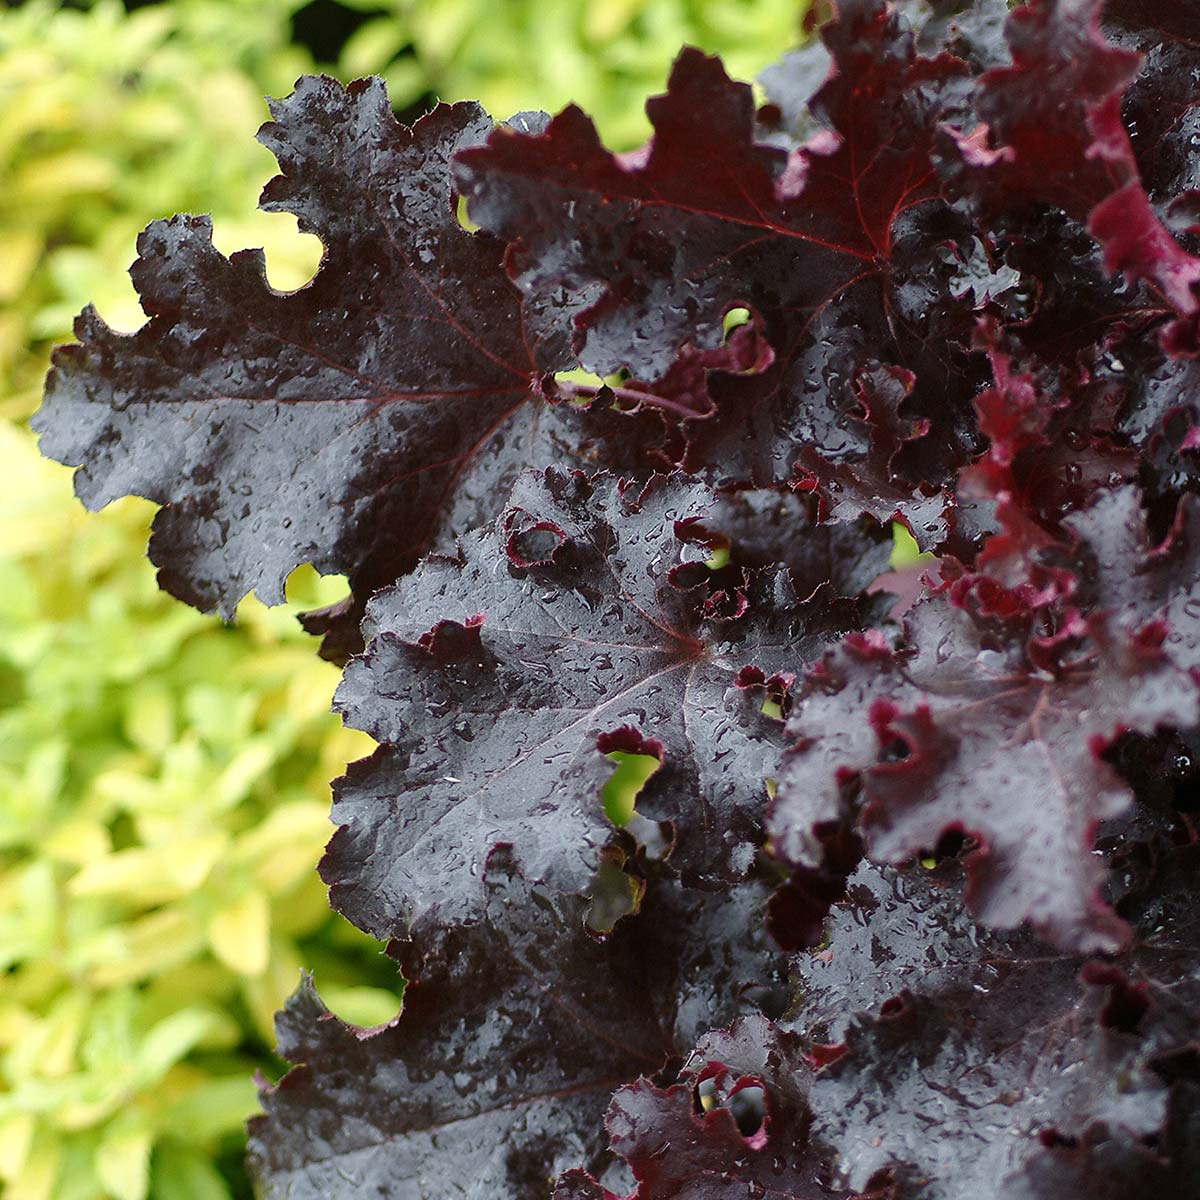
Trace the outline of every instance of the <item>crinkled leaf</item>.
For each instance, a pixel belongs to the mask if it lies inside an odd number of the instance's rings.
[[[866,517],[853,525],[818,524],[808,497],[789,489],[753,489],[719,494],[709,525],[729,542],[739,564],[752,568],[768,568],[778,563],[787,567],[801,597],[808,599],[824,582],[831,585],[835,596],[858,597],[888,568],[892,547],[891,534]]]
[[[266,1194],[548,1195],[558,1172],[562,1198],[815,1196],[842,1185],[911,1200],[1046,1200],[1196,1192],[1195,889],[1200,417],[1196,372],[1200,195],[1193,4],[1033,0],[1009,17],[1004,0],[844,0],[816,43],[769,71],[766,106],[699,51],[685,51],[651,110],[655,138],[634,155],[610,156],[577,109],[495,130],[475,106],[441,107],[409,133],[393,121],[379,84],[304,80],[265,132],[284,169],[265,197],[325,241],[326,259],[309,287],[273,293],[254,254],[221,258],[198,218],[152,226],[135,269],[151,321],[119,336],[85,313],[78,345],[60,352],[42,417],[47,449],[75,463],[89,503],[140,490],[163,503],[152,551],[174,591],[227,613],[250,587],[276,599],[294,562],[350,574],[347,602],[308,617],[332,656],[356,653],[339,704],[382,745],[337,785],[337,832],[323,868],[341,910],[393,943],[411,982],[405,1014],[384,1031],[351,1031],[302,995],[285,1021],[285,1050],[302,1064],[269,1096],[254,1151]],[[786,1028],[752,1020],[693,1044],[750,1006],[785,1015],[766,928],[795,963]],[[893,519],[941,557],[881,580]],[[627,814],[610,795],[633,769],[653,768]],[[907,626],[886,624],[887,585],[900,587]],[[459,188],[486,231],[469,234],[454,210]],[[932,854],[937,870],[878,867]],[[1089,947],[1113,956],[1087,965],[1067,955]],[[575,355],[607,379],[582,382]]]
[[[900,872],[863,865],[829,920],[827,949],[795,959],[799,1000],[791,1024],[819,1044],[836,1038],[809,1089],[817,1141],[835,1149],[845,1184],[858,1187],[884,1167],[928,1182],[920,1194],[932,1198],[995,1194],[1024,1195],[1029,1181],[1067,1173],[1062,1163],[1085,1158],[1092,1172],[1105,1157],[1088,1146],[1118,1143],[1136,1171],[1148,1141],[1167,1133],[1170,1109],[1195,1114],[1195,1095],[1175,1087],[1169,1065],[1194,1031],[1200,994],[1200,967],[1194,942],[1200,912],[1189,877],[1196,865],[1193,846],[1161,861],[1154,884],[1160,899],[1149,907],[1132,895],[1125,910],[1136,926],[1133,947],[1113,963],[1085,965],[1077,958],[1053,955],[1030,938],[973,930],[958,901],[957,863]],[[1177,1143],[1160,1148],[1158,1167],[1140,1178],[1170,1177],[1167,1152],[1179,1160],[1187,1151]]]
[[[1200,169],[1191,140],[1200,129],[1200,94],[1195,85],[1200,49],[1195,37],[1195,10],[1186,0],[1148,3],[1143,0],[1108,0],[1101,15],[1108,40],[1139,52],[1144,58],[1144,67],[1123,96],[1122,114],[1141,176],[1156,211],[1177,235],[1192,222],[1184,217],[1188,198],[1200,184]]]
[[[758,379],[725,381],[713,392],[721,419],[692,429],[691,467],[714,462],[730,477],[762,484],[789,478],[802,446],[817,456],[804,469],[824,483],[818,463],[833,472],[865,459],[862,504],[844,506],[845,515],[881,510],[885,518],[932,493],[971,437],[951,406],[938,406],[946,373],[961,371],[952,346],[932,338],[927,349],[941,364],[911,419],[935,412],[940,426],[924,457],[931,483],[892,471],[892,454],[874,446],[870,416],[857,436],[845,428],[863,409],[858,373],[878,370],[881,356],[895,354],[900,371],[920,356],[926,340],[907,327],[909,313],[929,306],[925,288],[910,281],[927,246],[910,245],[908,215],[930,203],[943,217],[938,242],[959,233],[941,204],[930,152],[944,93],[960,90],[967,67],[952,55],[923,56],[902,19],[877,4],[840,5],[841,19],[823,33],[837,69],[812,102],[825,129],[789,155],[757,141],[750,89],[727,79],[716,62],[690,50],[677,60],[666,94],[648,105],[656,135],[644,150],[621,159],[604,150],[587,118],[570,108],[536,136],[500,130],[486,145],[459,155],[459,176],[475,219],[511,242],[508,262],[531,326],[573,339],[586,366],[602,372],[629,365],[637,374],[660,375],[685,343],[701,347],[718,342],[725,312],[737,304],[751,307],[775,350],[775,366]],[[781,65],[772,86],[788,89],[793,69],[808,78],[806,65]]]
[[[93,508],[132,492],[162,503],[150,549],[168,589],[200,607],[230,613],[248,590],[279,603],[287,572],[304,560],[326,573],[346,573],[363,590],[392,581],[435,537],[459,476],[482,454],[492,459],[507,421],[531,399],[531,384],[542,371],[564,364],[561,348],[523,336],[517,294],[503,277],[500,246],[486,234],[470,235],[457,222],[448,166],[455,151],[486,138],[493,124],[475,104],[440,108],[409,131],[395,121],[381,81],[362,81],[346,89],[326,77],[303,78],[260,135],[283,169],[264,191],[264,208],[295,213],[303,230],[320,236],[326,251],[315,279],[294,293],[278,293],[267,283],[261,251],[243,251],[227,259],[214,249],[207,218],[181,217],[154,224],[142,236],[132,273],[150,321],[132,336],[113,332],[89,309],[76,325],[79,344],[58,350],[38,424],[45,453],[79,467],[76,491]]]
[[[1124,929],[1097,897],[1104,870],[1090,851],[1097,823],[1122,811],[1130,801],[1129,789],[1098,755],[1127,729],[1150,733],[1159,725],[1192,724],[1198,716],[1196,685],[1162,648],[1160,632],[1109,627],[1094,617],[1084,646],[1054,673],[1031,662],[1020,642],[1006,646],[985,623],[939,597],[918,605],[906,621],[908,649],[898,656],[881,641],[852,636],[811,674],[787,728],[794,739],[768,825],[774,845],[791,862],[820,863],[820,829],[847,819],[852,788],[861,787],[861,809],[856,818],[872,859],[899,864],[936,847],[943,833],[957,829],[980,839],[980,849],[972,858],[967,901],[983,922],[1004,929],[1026,921],[1062,947],[1111,948],[1123,942]]]
[[[1068,522],[1092,555],[1095,572],[1095,602],[1132,626],[1160,616],[1167,621],[1166,647],[1173,656],[1190,669],[1200,672],[1200,504],[1194,495],[1183,496],[1168,536],[1157,546],[1152,545],[1141,497],[1136,487],[1125,487],[1099,496],[1093,505],[1072,515]],[[1191,724],[1184,718],[1179,724]]]
[[[1194,1034],[1200,990],[1195,934],[1200,913],[1194,892],[1195,846],[1169,851],[1129,889],[1122,903],[1137,932],[1132,947],[1116,961],[1103,963],[1050,952],[1031,937],[978,931],[960,905],[961,866],[950,859],[933,870],[860,867],[828,921],[826,948],[793,957],[793,1010],[779,1026],[753,1016],[701,1040],[680,1081],[668,1089],[644,1079],[617,1092],[606,1120],[614,1150],[630,1161],[641,1199],[693,1196],[720,1200],[767,1195],[794,1197],[847,1194],[935,1200],[994,1195],[1010,1198],[1091,1195],[1068,1186],[1081,1180],[1110,1189],[1097,1194],[1132,1198],[1137,1181],[1173,1182],[1191,1197],[1195,1157],[1190,1135],[1200,1114]],[[577,1169],[560,1179],[555,1200],[613,1200],[618,1195]],[[759,1088],[762,1109],[738,1100]]]
[[[641,750],[662,762],[638,798],[638,814],[666,826],[668,862],[688,881],[712,888],[745,874],[761,841],[761,812],[782,744],[782,721],[761,710],[774,678],[783,690],[798,666],[817,658],[833,633],[857,623],[857,606],[782,569],[742,568],[736,555],[719,571],[705,565],[712,536],[702,522],[715,501],[705,487],[682,478],[656,479],[643,490],[619,487],[615,479],[550,470],[523,476],[498,523],[463,540],[460,558],[435,558],[371,603],[367,616],[368,650],[349,667],[336,702],[349,721],[384,744],[372,758],[356,764],[338,788],[333,818],[340,826],[322,868],[338,909],[379,937],[394,936],[432,908],[445,920],[463,919],[478,868],[498,841],[513,843],[527,876],[552,894],[583,891],[612,832],[600,801],[613,750]]]
[[[628,1161],[638,1185],[628,1200],[741,1200],[748,1197],[785,1197],[789,1200],[818,1200],[845,1195],[824,1186],[822,1159],[809,1146],[812,1117],[807,1103],[812,1071],[799,1038],[776,1028],[763,1018],[745,1018],[730,1031],[710,1034],[699,1043],[678,1083],[664,1089],[645,1078],[618,1091],[604,1119],[613,1151]],[[560,1178],[553,1200],[619,1200],[581,1168]]]
[[[641,914],[600,944],[584,934],[579,901],[555,909],[522,877],[510,846],[496,849],[476,885],[482,900],[476,920],[393,948],[408,978],[403,1011],[392,1024],[367,1031],[348,1026],[324,1010],[310,982],[303,985],[279,1019],[280,1054],[298,1065],[263,1096],[266,1113],[252,1124],[251,1162],[265,1197],[320,1197],[367,1194],[403,1199],[431,1196],[545,1196],[556,1173],[581,1162],[603,1175],[607,1160],[601,1117],[614,1089],[642,1074],[653,1074],[687,1050],[716,1012],[728,1019],[755,1008],[755,982],[770,988],[778,971],[761,937],[737,945],[729,933],[761,922],[762,888],[748,883],[723,896],[684,892],[672,884],[651,886]]]
[[[1101,0],[1037,0],[1023,6],[1010,19],[1006,32],[1014,62],[991,70],[980,80],[975,107],[982,124],[957,135],[962,168],[959,184],[997,208],[1045,201],[1087,221],[1104,248],[1107,269],[1122,272],[1131,280],[1146,279],[1181,316],[1194,317],[1199,307],[1200,262],[1183,248],[1156,215],[1142,183],[1129,135],[1121,119],[1121,98],[1141,67],[1139,54],[1109,43],[1099,28]],[[1051,76],[1057,81],[1052,89],[1044,84]]]
[[[1122,397],[1110,380],[1091,378],[1084,372],[1061,379],[1047,376],[1008,350],[994,321],[984,320],[977,330],[976,345],[988,353],[994,383],[974,398],[980,429],[990,441],[986,452],[958,475],[959,498],[995,501],[997,537],[990,539],[974,564],[1001,581],[1018,581],[1029,574],[1043,549],[1064,537],[1063,516],[1090,502],[1098,489],[1135,475],[1138,459],[1116,434],[1116,413]]]

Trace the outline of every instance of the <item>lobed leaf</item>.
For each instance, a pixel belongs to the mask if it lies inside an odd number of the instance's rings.
[[[1132,796],[1099,754],[1129,729],[1149,734],[1162,724],[1194,724],[1200,717],[1195,682],[1167,655],[1157,626],[1111,629],[1098,615],[1079,631],[1084,643],[1072,655],[1048,668],[1020,645],[999,646],[993,625],[936,597],[917,606],[906,620],[907,650],[896,655],[885,644],[853,635],[810,676],[788,729],[795,742],[768,823],[777,850],[792,862],[820,865],[823,829],[855,818],[872,859],[897,864],[934,849],[945,832],[958,831],[979,840],[972,859],[967,901],[986,924],[1008,929],[1027,921],[1058,946],[1112,949],[1124,942],[1124,929],[1097,899],[1104,868],[1091,853],[1096,825],[1126,809]],[[861,811],[844,793],[855,785],[861,788]]]
[[[1132,947],[1112,964],[1054,955],[1032,939],[971,931],[955,896],[958,865],[951,860],[933,871],[860,868],[829,922],[829,950],[795,960],[805,1003],[792,1027],[824,1042],[836,1038],[810,1088],[815,1140],[836,1148],[843,1184],[860,1188],[881,1169],[924,1180],[923,1196],[1023,1195],[1031,1181],[1068,1173],[1064,1160],[1122,1159],[1127,1172],[1166,1128],[1170,1107],[1182,1099],[1170,1072],[1170,1061],[1188,1038],[1198,996],[1193,934],[1197,913],[1187,879],[1193,848],[1162,860],[1155,883],[1173,908],[1149,912],[1136,901],[1125,907],[1136,928]],[[859,970],[867,957],[880,973],[869,990]],[[1156,1169],[1166,1176],[1172,1169],[1165,1153]],[[1178,1144],[1168,1152],[1182,1166]],[[1094,1157],[1089,1148],[1098,1144],[1107,1148]]]
[[[703,525],[716,500],[701,484],[678,477],[653,479],[640,491],[553,468],[521,478],[497,524],[462,541],[461,557],[428,560],[396,588],[378,594],[367,611],[368,649],[348,669],[336,701],[349,722],[382,742],[376,755],[355,765],[338,787],[333,819],[340,825],[322,867],[337,908],[378,937],[396,936],[429,911],[456,923],[473,910],[481,865],[497,842],[511,843],[529,879],[552,895],[583,892],[600,864],[600,851],[613,834],[600,800],[615,748],[649,754],[661,764],[638,796],[638,814],[661,828],[656,852],[690,885],[718,889],[747,874],[762,838],[760,815],[782,743],[783,722],[761,711],[770,688],[784,692],[796,664],[815,659],[836,633],[857,623],[857,608],[815,577],[797,579],[785,568],[742,567],[737,554],[719,571],[705,566],[710,538]]]
[[[604,943],[582,936],[583,905],[576,899],[552,906],[525,879],[510,846],[494,849],[481,876],[483,899],[477,918],[449,932],[393,947],[408,979],[403,1012],[391,1024],[372,1030],[357,1029],[331,1017],[306,981],[279,1018],[280,1054],[299,1064],[263,1097],[266,1113],[252,1124],[251,1164],[266,1196],[315,1197],[365,1189],[388,1197],[538,1195],[558,1171],[582,1161],[603,1174],[606,1158],[601,1116],[614,1089],[639,1075],[656,1073],[699,1036],[715,1011],[729,1021],[775,983],[779,968],[763,938],[738,943],[727,935],[752,923],[765,898],[761,886],[742,884],[723,897],[683,891],[673,884],[650,888],[640,919],[625,923]]]

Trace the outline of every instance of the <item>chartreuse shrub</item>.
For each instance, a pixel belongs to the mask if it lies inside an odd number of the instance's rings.
[[[291,615],[246,601],[231,628],[189,613],[155,590],[152,568],[140,558],[151,506],[122,500],[97,519],[81,519],[64,472],[38,460],[23,427],[0,426],[0,581],[0,964],[0,1187],[11,1200],[197,1200],[241,1191],[242,1120],[254,1109],[253,1071],[272,1068],[270,1019],[304,967],[312,968],[328,1001],[345,1017],[370,1024],[395,1015],[399,976],[374,943],[330,912],[313,866],[328,835],[327,781],[366,744],[326,712],[337,672],[306,653]],[[37,3],[0,11],[0,409],[18,421],[33,407],[52,341],[65,340],[82,299],[92,298],[116,328],[135,329],[145,317],[124,271],[146,218],[183,209],[216,212],[216,240],[225,250],[265,243],[273,283],[293,288],[312,275],[320,247],[286,216],[252,211],[271,158],[249,135],[261,119],[263,93],[283,94],[310,62],[285,40],[295,4],[179,2],[125,13],[114,3],[70,12]],[[612,65],[591,57],[575,63],[573,82],[619,126],[630,105]],[[623,53],[651,61],[669,52],[634,8],[624,9]],[[336,597],[336,584],[300,573],[291,581],[295,600],[309,608]],[[447,10],[462,50],[436,59],[473,91],[461,16]],[[435,62],[438,24],[414,11],[423,64]],[[507,39],[508,13],[489,6],[490,29]],[[407,76],[410,100],[431,86],[419,68]],[[487,86],[503,87],[505,65],[492,59]],[[526,59],[513,55],[506,70],[521,77]]]
[[[305,651],[290,614],[243,604],[237,629],[223,629],[162,599],[148,564],[129,554],[130,542],[146,535],[147,505],[126,501],[103,522],[81,524],[58,472],[48,471],[23,433],[0,425],[6,488],[0,504],[0,901],[0,1080],[0,1174],[11,1197],[142,1197],[221,1196],[226,1189],[211,1160],[225,1140],[239,1144],[242,1123],[254,1106],[253,1071],[268,1062],[273,1011],[304,967],[314,967],[359,1019],[377,1022],[395,1014],[395,976],[371,966],[374,943],[330,919],[325,892],[312,867],[327,833],[326,781],[360,741],[329,718],[330,669]],[[309,579],[297,589],[311,603],[322,591]]]
[[[254,212],[254,198],[270,168],[270,157],[245,134],[261,121],[263,91],[284,91],[311,60],[285,43],[286,9],[268,4],[155,5],[127,15],[118,3],[102,3],[86,11],[61,10],[38,1],[0,13],[0,248],[0,412],[18,418],[34,407],[51,342],[67,336],[81,297],[91,297],[118,327],[135,327],[144,318],[125,275],[135,237],[149,214],[191,209],[213,211],[226,245],[267,244],[280,285],[295,286],[315,268],[319,247],[296,236],[294,222]]]
[[[13,1199],[227,1195],[216,1155],[228,1143],[235,1182],[242,1122],[253,1106],[252,1072],[269,1063],[270,1017],[302,966],[317,967],[364,1020],[382,1019],[396,1009],[395,973],[372,971],[373,943],[330,921],[313,865],[326,835],[325,786],[350,737],[326,711],[334,679],[303,652],[291,617],[244,605],[237,629],[225,629],[164,604],[137,546],[144,540],[148,506],[127,502],[86,526],[78,522],[67,479],[45,468],[23,428],[0,425],[0,458],[6,482],[0,511],[0,959],[7,973],[0,999],[0,1181]],[[64,338],[81,295],[94,293],[118,325],[137,326],[142,316],[123,270],[146,213],[193,205],[230,213],[229,238],[269,242],[279,283],[300,283],[312,272],[316,256],[287,219],[244,221],[263,176],[265,155],[245,135],[258,123],[264,77],[283,88],[307,60],[281,42],[282,24],[254,27],[249,9],[209,8],[211,43],[168,6],[126,16],[116,4],[70,13],[35,4],[0,14],[0,363],[0,406],[12,418],[31,409],[51,340]],[[351,964],[366,954],[367,977]]]
[[[361,21],[340,50],[336,62],[343,79],[378,72],[386,81],[393,104],[405,110],[430,93],[449,100],[476,98],[491,112],[506,114],[537,106],[554,112],[573,100],[592,114],[611,145],[624,150],[643,141],[651,129],[637,98],[660,86],[677,48],[684,43],[721,52],[733,74],[750,78],[772,54],[797,42],[804,4],[790,0],[742,0],[735,4],[702,0],[439,0],[341,0],[342,7],[359,11]]]
[[[647,109],[655,137],[642,151],[613,155],[579,107],[495,124],[476,103],[444,104],[409,129],[395,120],[382,82],[303,78],[259,134],[280,163],[262,205],[295,216],[326,248],[312,284],[287,293],[269,287],[260,253],[221,254],[198,215],[152,223],[132,272],[150,321],[127,337],[87,309],[54,362],[36,428],[93,508],[132,491],[161,504],[148,549],[166,589],[199,609],[232,614],[250,591],[277,602],[298,563],[347,578],[347,595],[305,619],[346,667],[335,705],[379,746],[335,784],[334,835],[320,867],[336,909],[386,943],[408,980],[400,1016],[370,1030],[332,1016],[307,979],[279,1017],[280,1052],[295,1068],[263,1093],[249,1156],[262,1197],[794,1200],[1125,1200],[1200,1196],[1200,849],[1195,822],[1200,697],[1200,478],[1196,473],[1200,274],[1197,210],[1200,51],[1189,6],[1091,0],[840,2],[819,43],[766,73],[766,105],[699,49],[685,49]],[[929,557],[906,597],[879,594],[895,519]],[[615,771],[638,789],[631,809],[609,791]]]

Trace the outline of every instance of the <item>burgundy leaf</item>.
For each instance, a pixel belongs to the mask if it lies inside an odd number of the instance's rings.
[[[788,568],[799,596],[808,600],[827,582],[836,596],[858,597],[888,568],[892,546],[890,531],[880,529],[877,523],[865,517],[855,524],[830,525],[816,522],[810,499],[790,489],[750,489],[719,494],[709,524],[735,548],[739,564],[752,568],[767,568],[780,563]]]
[[[922,546],[940,545],[948,537],[948,498],[939,491],[927,496],[919,486],[907,483],[894,464],[906,443],[917,441],[929,432],[929,420],[907,418],[900,410],[913,391],[915,376],[911,371],[891,365],[860,369],[854,381],[854,391],[861,407],[861,416],[851,418],[850,427],[865,425],[866,450],[861,459],[832,463],[816,449],[803,448],[796,461],[797,487],[819,491],[823,517],[836,522],[851,520],[866,513],[882,523],[894,517],[901,520]]]
[[[1186,252],[1155,214],[1141,180],[1129,135],[1121,120],[1121,99],[1141,67],[1140,55],[1107,42],[1098,25],[1103,0],[1033,0],[1011,16],[1007,31],[1013,65],[994,68],[980,79],[975,105],[981,124],[956,136],[961,165],[960,185],[998,209],[1041,200],[1085,220],[1104,248],[1107,268],[1132,280],[1146,279],[1182,317],[1193,318],[1200,309],[1200,261]]]
[[[701,348],[718,344],[726,310],[743,304],[758,316],[775,351],[774,368],[752,379],[729,378],[712,389],[720,418],[692,429],[689,470],[715,463],[727,478],[764,484],[788,480],[803,446],[838,473],[846,460],[875,455],[850,502],[835,508],[838,520],[867,510],[889,516],[909,502],[924,505],[914,523],[921,528],[941,515],[943,501],[928,501],[971,437],[952,409],[938,406],[939,378],[909,419],[919,426],[925,410],[938,414],[940,427],[923,464],[935,477],[915,501],[916,481],[891,481],[890,455],[845,432],[846,416],[861,415],[862,399],[851,386],[899,338],[899,367],[926,338],[908,326],[907,313],[921,301],[900,296],[915,269],[904,223],[925,204],[944,214],[930,154],[943,93],[962,84],[966,65],[949,55],[921,56],[905,23],[879,3],[842,4],[840,21],[823,33],[837,69],[812,102],[826,128],[790,154],[757,142],[750,89],[730,81],[715,61],[688,50],[676,62],[666,94],[648,105],[656,135],[645,149],[622,159],[605,152],[587,118],[570,108],[536,136],[501,130],[486,145],[459,155],[459,177],[475,219],[510,242],[509,271],[524,294],[528,324],[573,339],[586,367],[603,372],[625,366],[650,378],[665,371],[685,342]],[[960,370],[953,347],[942,341],[930,347],[943,373]],[[808,463],[806,478],[822,479]]]
[[[782,1200],[824,1200],[846,1194],[825,1187],[823,1159],[809,1146],[812,1117],[807,1100],[812,1071],[799,1039],[758,1018],[747,1018],[728,1032],[709,1034],[696,1049],[680,1081],[665,1090],[644,1078],[616,1093],[605,1119],[613,1151],[629,1162],[638,1185],[626,1200],[743,1200],[750,1197],[778,1197]],[[581,1169],[560,1178],[553,1200],[620,1200]]]
[[[57,350],[38,427],[90,506],[133,492],[161,504],[150,549],[166,588],[229,617],[248,590],[276,602],[297,563],[349,576],[350,595],[303,620],[347,668],[336,707],[380,746],[335,784],[334,836],[320,869],[336,909],[388,942],[408,981],[403,1013],[377,1031],[345,1026],[304,987],[281,1019],[282,1052],[297,1066],[265,1095],[251,1154],[261,1196],[609,1200],[1039,1200],[1200,1198],[1200,966],[1197,962],[1200,708],[1200,11],[1189,0],[913,0],[814,0],[803,27],[820,35],[764,73],[766,104],[699,50],[684,50],[649,110],[654,137],[633,154],[611,155],[578,108],[494,125],[475,105],[440,106],[409,130],[394,119],[381,82],[304,78],[260,135],[281,163],[262,204],[294,215],[326,248],[314,280],[291,294],[270,288],[259,252],[218,255],[204,217],[152,224],[132,270],[150,320],[126,336],[84,311],[77,344]]]
[[[1031,574],[1042,550],[1066,537],[1062,517],[1089,502],[1098,488],[1113,485],[1135,474],[1138,458],[1116,437],[1115,418],[1121,395],[1109,380],[1092,378],[1086,370],[1047,379],[1009,352],[994,321],[984,319],[977,330],[975,345],[988,354],[994,383],[974,398],[981,432],[990,439],[986,452],[958,474],[959,497],[995,501],[997,536],[990,539],[975,565],[1007,584]]]
[[[1114,613],[1130,628],[1160,616],[1167,622],[1165,646],[1174,659],[1200,677],[1200,507],[1195,496],[1185,496],[1176,513],[1174,524],[1162,543],[1152,547],[1139,491],[1132,486],[1101,494],[1092,506],[1076,513],[1067,521],[1094,557],[1096,604]]]
[[[197,606],[231,615],[238,600],[254,587],[266,602],[279,603],[287,572],[306,560],[323,572],[344,572],[363,590],[389,582],[434,539],[458,478],[532,396],[531,385],[541,372],[564,363],[562,348],[523,336],[517,295],[503,278],[500,246],[487,235],[469,235],[457,222],[448,165],[455,151],[486,138],[492,123],[475,104],[440,108],[409,131],[395,121],[380,81],[361,81],[348,89],[324,77],[302,79],[294,95],[277,103],[261,135],[284,171],[265,188],[263,207],[297,214],[302,229],[322,237],[326,252],[315,280],[294,293],[278,293],[266,281],[261,251],[242,251],[227,260],[213,248],[208,219],[183,217],[154,224],[142,236],[132,274],[151,320],[134,335],[116,334],[89,309],[77,323],[78,344],[58,351],[38,425],[46,453],[79,467],[76,491],[93,508],[131,492],[162,503],[150,549],[167,588]]]
[[[945,831],[959,829],[982,843],[972,860],[966,900],[984,923],[1004,929],[1028,921],[1051,941],[1068,948],[1112,948],[1124,942],[1125,930],[1098,897],[1104,871],[1091,852],[1096,825],[1127,807],[1130,791],[1098,754],[1126,729],[1150,733],[1160,725],[1191,724],[1200,716],[1196,686],[1165,652],[1158,627],[1112,627],[1097,616],[1089,620],[1081,646],[1052,671],[1031,661],[1019,643],[1006,648],[984,621],[948,604],[943,594],[915,607],[906,622],[908,650],[895,655],[880,641],[853,635],[810,676],[787,728],[795,740],[768,823],[772,841],[788,861],[818,865],[821,856],[820,829],[847,819],[847,788],[860,787],[862,808],[856,819],[872,859],[899,864],[934,848]]]
[[[1146,3],[1142,0],[1109,0],[1103,11],[1104,31],[1109,40],[1140,52],[1146,65],[1123,96],[1122,118],[1129,133],[1138,168],[1156,212],[1175,233],[1183,232],[1195,219],[1187,216],[1196,187],[1200,187],[1200,165],[1196,161],[1192,139],[1200,129],[1200,95],[1195,86],[1195,72],[1200,62],[1200,45],[1195,37],[1196,17],[1195,6],[1186,0]],[[1183,243],[1196,250],[1195,241]]]
[[[724,312],[741,301],[723,275],[730,254],[753,252],[760,244],[803,235],[775,228],[780,204],[778,186],[786,155],[754,142],[754,106],[749,86],[730,81],[717,61],[689,49],[676,62],[667,94],[647,106],[657,134],[646,150],[621,160],[604,149],[591,122],[575,107],[568,108],[540,134],[501,136],[458,160],[458,178],[470,199],[471,217],[508,240],[521,239],[509,252],[509,270],[526,296],[526,312],[532,326],[576,337],[584,366],[604,374],[625,366],[650,379],[663,375],[686,340],[703,349],[720,344]],[[711,259],[714,267],[692,280],[679,270],[690,257],[697,266]],[[704,154],[697,156],[695,134],[702,127]],[[691,314],[702,307],[705,322],[698,330]],[[641,336],[631,339],[631,320],[638,322]],[[699,229],[709,235],[702,242],[694,236]],[[571,297],[562,303],[564,281]]]

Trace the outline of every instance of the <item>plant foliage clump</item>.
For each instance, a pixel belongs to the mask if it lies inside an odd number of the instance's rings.
[[[644,149],[615,157],[579,109],[494,123],[474,104],[443,105],[408,129],[397,123],[379,82],[303,78],[260,134],[281,165],[261,204],[293,215],[326,249],[312,283],[287,294],[268,285],[261,253],[218,254],[206,219],[182,216],[147,229],[133,273],[149,322],[125,336],[86,310],[55,361],[37,426],[91,507],[132,491],[162,504],[149,545],[165,588],[200,608],[228,613],[250,589],[275,602],[297,563],[349,577],[346,600],[305,618],[328,657],[348,661],[336,706],[380,745],[336,784],[335,833],[321,867],[335,907],[388,944],[409,982],[400,1016],[372,1030],[333,1019],[306,983],[279,1017],[280,1051],[298,1066],[264,1094],[250,1155],[263,1196],[551,1196],[556,1200],[856,1196],[949,1200],[1200,1195],[1200,1083],[1195,731],[1200,719],[1200,530],[1196,361],[1200,353],[1199,69],[1188,6],[1080,0],[927,4],[845,0],[813,45],[766,72],[763,107],[713,59],[686,49],[648,111],[655,135]],[[893,520],[930,556],[908,571],[885,572]],[[632,811],[611,802],[613,772],[647,763]]]

